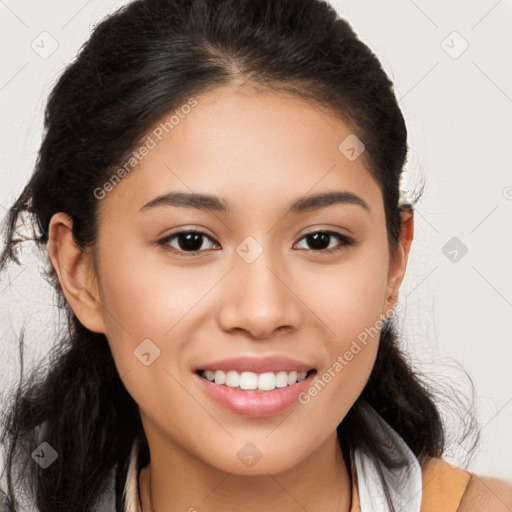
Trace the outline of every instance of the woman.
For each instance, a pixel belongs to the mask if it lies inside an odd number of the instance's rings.
[[[7,243],[0,265],[17,260],[16,228],[23,212],[33,215],[37,240],[48,248],[49,273],[69,320],[69,333],[57,348],[46,375],[20,387],[6,420],[7,470],[5,510],[80,511],[266,510],[411,511],[497,510],[512,503],[506,483],[477,476],[443,462],[444,428],[433,397],[399,352],[393,318],[413,236],[413,206],[399,203],[399,181],[407,151],[407,131],[391,85],[375,56],[328,4],[312,0],[145,0],[133,2],[102,22],[53,89],[46,109],[45,134],[34,175],[11,210],[7,222]]]

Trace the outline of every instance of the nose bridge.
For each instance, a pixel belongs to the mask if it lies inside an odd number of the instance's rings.
[[[265,337],[274,330],[282,326],[296,327],[299,319],[299,311],[296,297],[289,289],[289,283],[288,272],[283,272],[282,258],[274,251],[269,248],[265,248],[253,237],[247,237],[238,245],[234,259],[234,266],[227,290],[222,299],[219,319],[224,329],[229,330],[237,328],[250,332],[252,336],[260,338]]]

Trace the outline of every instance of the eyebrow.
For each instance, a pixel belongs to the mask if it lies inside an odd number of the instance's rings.
[[[147,210],[154,207],[163,206],[183,207],[194,208],[201,210],[228,214],[233,212],[233,210],[227,201],[217,196],[208,194],[174,191],[156,197],[144,205],[139,211]],[[286,214],[292,213],[293,214],[316,210],[338,204],[349,204],[359,206],[370,212],[368,204],[359,196],[353,193],[346,191],[335,191],[331,192],[325,192],[301,197],[290,205]]]

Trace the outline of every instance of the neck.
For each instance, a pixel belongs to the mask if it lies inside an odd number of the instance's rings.
[[[349,512],[352,498],[351,493],[351,484],[346,465],[338,443],[335,431],[319,448],[298,465],[282,472],[253,475],[237,475],[220,470],[190,455],[173,448],[173,457],[166,456],[166,450],[150,444],[151,461],[140,473],[140,493],[142,505],[142,512],[177,512],[190,511],[211,512],[221,510],[244,510],[244,512],[258,512],[270,508],[284,512],[293,512],[333,510],[340,512]]]

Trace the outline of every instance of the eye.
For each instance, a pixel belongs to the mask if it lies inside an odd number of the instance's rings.
[[[349,237],[340,233],[331,231],[315,231],[308,234],[301,238],[301,240],[305,240],[314,248],[309,251],[315,253],[332,253],[341,250],[346,247],[351,246],[356,244],[356,241]],[[341,242],[333,246],[329,243],[334,238]]]
[[[208,240],[213,241],[213,239],[204,233],[199,231],[187,230],[189,231],[181,231],[168,236],[158,241],[158,244],[162,246],[165,249],[180,254],[186,254],[187,256],[194,255],[199,252],[203,252],[200,250],[203,246],[203,238],[207,238]],[[173,242],[176,240],[178,247],[173,246],[171,242]]]

